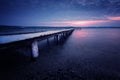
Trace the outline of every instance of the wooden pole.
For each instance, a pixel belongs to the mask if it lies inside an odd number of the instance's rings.
[[[32,51],[31,56],[34,61],[39,55],[38,43],[37,40],[35,40],[33,41],[31,47],[32,45]]]

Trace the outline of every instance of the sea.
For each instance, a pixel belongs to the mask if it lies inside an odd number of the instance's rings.
[[[30,53],[30,48],[21,48],[15,49],[17,48],[8,49],[1,51],[0,52],[0,80],[120,80],[120,28],[86,28],[81,29],[83,28],[79,29],[75,29],[73,33],[66,39],[62,42],[58,44],[55,44],[53,38],[50,38],[49,45],[48,45],[46,40],[42,41],[39,42],[39,56],[36,61],[32,61],[30,60],[30,56],[26,55]]]

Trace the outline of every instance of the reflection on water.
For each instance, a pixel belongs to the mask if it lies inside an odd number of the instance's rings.
[[[77,30],[75,32],[74,38],[85,37],[87,37],[90,33],[88,31],[82,30],[81,31]]]
[[[120,29],[83,29],[81,30],[76,30],[73,34],[73,39],[76,40],[74,39],[79,40],[78,42],[82,40],[84,41],[91,42],[89,41],[96,42],[102,42],[108,44],[106,43],[110,44],[114,43],[113,44],[117,42],[115,42],[116,40],[119,44],[120,37],[119,33],[120,35]],[[76,42],[75,40],[74,42]]]
[[[68,66],[77,65],[73,67],[71,68],[75,70],[80,70],[81,72],[79,73],[83,74],[88,77],[92,76],[94,78],[91,80],[94,80],[95,77],[103,77],[103,80],[104,80],[104,76],[105,77],[108,79],[115,77],[114,78],[119,76],[120,77],[120,58],[120,38],[119,33],[120,35],[120,29],[81,29],[83,30],[78,30],[74,31],[72,35],[68,41],[66,42],[65,47],[62,53],[63,53],[64,57],[63,58],[64,61],[66,58],[70,61],[67,62],[67,64],[71,64],[69,63],[73,64]]]

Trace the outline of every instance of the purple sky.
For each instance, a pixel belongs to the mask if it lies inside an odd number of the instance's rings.
[[[118,26],[119,28],[120,22],[120,0],[0,0],[0,25],[10,25],[29,26],[85,26],[83,27],[90,26]]]

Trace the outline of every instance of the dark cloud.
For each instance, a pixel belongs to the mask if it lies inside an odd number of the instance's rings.
[[[3,22],[9,22],[10,18],[13,18],[13,21],[19,18],[22,18],[22,20],[27,20],[27,18],[32,21],[34,21],[30,19],[35,19],[35,21],[37,20],[41,21],[60,20],[73,20],[71,19],[77,20],[81,20],[98,19],[103,19],[107,16],[120,16],[120,0],[0,0],[0,17],[1,17],[0,21]]]
[[[88,10],[98,10],[98,11],[102,9],[102,10],[106,11],[106,9],[109,13],[111,10],[112,14],[113,12],[115,13],[120,12],[120,0],[0,0],[0,8],[5,10],[10,9],[19,8],[17,9],[22,8],[26,9],[39,8],[40,10],[43,9],[47,9],[51,8],[56,9],[62,9],[60,8],[65,9],[75,9],[79,10],[83,9]]]

